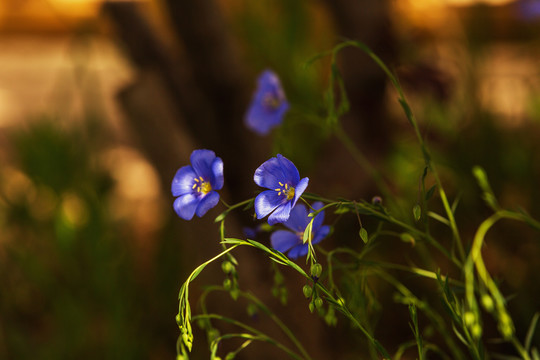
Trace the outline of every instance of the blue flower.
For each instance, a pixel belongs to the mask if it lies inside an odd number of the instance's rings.
[[[272,247],[277,250],[284,253],[288,251],[288,256],[293,259],[306,255],[308,251],[308,244],[303,242],[303,235],[306,228],[312,218],[308,217],[308,212],[306,208],[303,204],[297,204],[292,210],[289,219],[283,224],[290,230],[278,230],[273,233],[270,238]],[[326,225],[322,226],[324,219],[324,211],[322,211],[315,216],[312,227],[312,244],[317,244],[328,235],[330,231],[330,227]],[[317,202],[312,205],[315,210],[318,210],[324,206],[321,202]]]
[[[540,0],[522,0],[517,2],[518,10],[519,15],[525,20],[533,20],[537,19],[540,15]]]
[[[178,197],[174,202],[173,206],[178,216],[186,220],[191,220],[196,213],[200,218],[218,203],[219,199],[219,194],[214,190],[220,190],[223,186],[224,181],[223,172],[223,163],[221,158],[217,157],[213,151],[204,149],[193,151],[190,157],[191,165],[184,166],[178,170],[173,179],[171,188],[173,196]]]
[[[272,128],[281,124],[283,118],[289,107],[289,105],[287,101],[278,76],[270,70],[266,70],[258,77],[258,86],[254,94],[250,105],[245,117],[245,123],[248,128],[260,135],[266,135]]]
[[[243,227],[242,230],[245,237],[249,239],[255,239],[260,230],[260,226],[256,226],[258,227]]]
[[[254,205],[257,218],[260,219],[268,215],[268,223],[272,225],[285,222],[289,217],[291,210],[306,188],[309,181],[307,177],[300,180],[299,172],[292,162],[280,154],[270,159],[257,168],[254,175],[254,180],[257,185],[270,189],[262,192],[256,197]]]

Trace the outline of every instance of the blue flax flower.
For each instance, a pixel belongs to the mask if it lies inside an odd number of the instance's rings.
[[[245,117],[245,123],[248,128],[260,135],[266,135],[272,128],[281,124],[283,118],[289,107],[289,105],[287,101],[278,76],[270,70],[266,70],[258,77],[258,86],[254,94],[250,105]]]
[[[308,217],[308,212],[306,208],[303,204],[297,204],[292,210],[289,219],[283,224],[290,230],[278,230],[272,233],[270,240],[273,248],[283,253],[287,251],[290,258],[295,259],[306,255],[308,251],[308,244],[303,242],[303,235],[306,228],[312,218]],[[331,228],[327,225],[322,226],[324,219],[324,211],[322,211],[315,216],[312,227],[312,244],[317,244],[328,235]],[[320,201],[313,204],[313,207],[316,211],[324,206]]]
[[[289,217],[291,210],[294,206],[308,185],[309,179],[307,178],[300,179],[299,172],[292,162],[280,154],[270,159],[257,168],[254,175],[254,180],[257,185],[270,189],[262,192],[256,197],[254,205],[257,218],[260,219],[268,215],[268,223],[272,225],[285,222]]]
[[[178,216],[186,220],[191,220],[196,213],[200,218],[218,203],[219,199],[219,194],[214,190],[220,190],[223,186],[224,181],[223,172],[223,163],[221,158],[217,157],[213,151],[204,149],[193,151],[190,157],[191,164],[183,167],[179,169],[173,179],[171,188],[173,196],[178,197],[174,202],[173,206]]]

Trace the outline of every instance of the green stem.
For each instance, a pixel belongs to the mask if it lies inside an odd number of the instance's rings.
[[[497,212],[481,223],[476,232],[466,265],[466,288],[467,300],[470,307],[476,307],[476,302],[474,298],[474,286],[472,272],[472,265],[475,265],[479,277],[488,289],[495,302],[499,318],[500,326],[506,326],[512,329],[513,325],[505,307],[505,300],[503,296],[487,270],[481,254],[481,249],[487,232],[495,225],[497,221],[503,218],[508,218],[518,220],[524,220],[524,218],[518,214],[511,212],[502,210]],[[531,360],[526,351],[515,337],[512,330],[511,342],[524,360]],[[503,336],[508,337],[508,334],[502,334]]]
[[[259,331],[258,330],[238,321],[231,318],[225,317],[218,314],[205,314],[201,315],[197,315],[193,317],[193,320],[202,319],[213,319],[223,321],[234,325],[252,333],[257,336],[250,336],[247,334],[227,334],[219,337],[218,339],[225,339],[237,337],[248,338],[247,335],[252,340],[256,340],[263,341],[267,342],[277,347],[285,352],[295,359],[301,360],[302,358],[285,346],[274,339]]]
[[[272,312],[257,298],[253,295],[248,293],[247,295],[249,299],[257,303],[259,307],[264,308],[265,312],[278,326],[289,338],[295,345],[305,358],[311,360],[310,356],[300,342],[295,336],[293,332]]]
[[[334,131],[336,136],[343,144],[351,154],[356,162],[360,165],[361,168],[371,176],[376,185],[382,193],[383,197],[387,199],[393,198],[393,194],[381,175],[371,164],[361,151],[357,148],[355,144],[345,132],[339,122],[335,127]]]
[[[465,254],[453,212],[450,206],[445,192],[435,166],[431,161],[431,155],[426,145],[420,130],[416,119],[406,99],[405,95],[397,78],[389,69],[381,59],[367,46],[361,42],[353,41],[345,41],[334,48],[332,51],[333,55],[342,49],[350,46],[358,48],[366,54],[383,70],[390,80],[398,94],[398,99],[403,109],[406,116],[413,128],[418,141],[427,167],[433,173],[439,192],[440,197],[447,215],[451,227],[454,240],[457,245],[458,251],[462,261],[465,259]]]
[[[250,293],[242,291],[239,291],[239,296],[240,296],[254,303],[268,316],[273,320],[276,324],[288,337],[294,344],[302,354],[305,359],[311,360],[310,356],[299,340],[295,337],[294,333],[268,308],[254,295]],[[220,286],[209,286],[201,296],[201,306],[203,310],[203,313],[207,314],[204,300],[208,294],[213,291],[220,291],[227,292],[227,290]]]
[[[251,198],[238,203],[237,203],[233,205],[229,205],[222,201],[222,203],[228,208],[215,218],[214,222],[219,222],[223,220],[228,214],[230,212],[235,209],[248,204],[253,201],[254,201],[254,198]]]
[[[320,282],[316,282],[317,289],[322,292],[327,300],[334,306],[334,308],[346,316],[355,326],[359,328],[377,350],[384,359],[391,359],[387,352],[382,346],[353,315],[347,307],[342,299],[336,299]],[[301,268],[287,257],[281,253],[270,249],[264,245],[255,241],[230,238],[226,238],[224,242],[229,244],[238,245],[245,245],[257,248],[269,254],[272,260],[280,264],[291,267],[307,279],[312,280],[311,276],[309,275]]]

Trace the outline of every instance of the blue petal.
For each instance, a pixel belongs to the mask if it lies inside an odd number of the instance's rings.
[[[254,180],[257,185],[273,190],[280,187],[279,182],[283,184],[286,183],[296,188],[299,178],[299,174],[297,169],[291,161],[279,154],[278,153],[277,157],[273,157],[265,162],[256,169],[254,176]]]
[[[280,187],[279,182],[283,182],[283,172],[278,161],[277,157],[272,157],[257,168],[254,174],[254,182],[259,186],[267,188],[272,190]]]
[[[269,112],[262,104],[254,100],[252,104],[249,108],[244,120],[246,125],[249,129],[262,136],[268,134],[272,128],[278,126],[282,122],[284,115],[288,109],[288,103],[282,103],[278,109]]]
[[[274,249],[284,253],[301,242],[297,235],[289,231],[285,230],[277,230],[271,234],[270,239],[271,244]]]
[[[264,191],[257,196],[254,203],[255,210],[258,220],[266,216],[276,209],[280,205],[283,203],[286,198],[282,195],[280,196],[276,191],[271,190]]]
[[[258,229],[256,226],[255,228],[249,227],[243,227],[242,229],[244,236],[248,239],[254,239],[257,235]]]
[[[308,213],[306,207],[302,204],[298,204],[291,210],[289,219],[283,224],[294,232],[303,232],[307,226],[310,220],[308,217]]]
[[[172,181],[171,190],[174,197],[186,194],[193,192],[192,187],[194,183],[194,179],[196,175],[191,165],[187,165],[179,169],[176,173]]]
[[[293,199],[292,205],[293,207],[297,204],[296,203],[307,187],[309,182],[309,178],[306,177],[299,181],[295,188],[295,195]]]
[[[308,245],[306,244],[301,244],[296,246],[289,251],[288,256],[293,259],[304,256],[308,253]]]
[[[179,217],[186,220],[191,220],[193,217],[198,204],[199,204],[200,199],[193,194],[186,194],[177,198],[174,202],[173,206],[175,210]]]
[[[324,209],[323,211],[319,212],[315,217],[312,228],[313,230],[311,231],[315,232],[319,229],[324,221],[325,213]],[[313,209],[318,210],[322,208],[324,203],[320,202],[316,202],[312,205]]]
[[[320,228],[315,232],[313,233],[312,244],[316,244],[323,240],[326,236],[327,237],[330,231],[330,226],[326,225]]]
[[[283,176],[287,181],[288,182],[294,187],[296,187],[300,179],[299,173],[296,167],[291,161],[280,154],[277,154],[277,159],[283,172]]]
[[[280,206],[278,206],[274,212],[269,215],[268,220],[268,224],[273,225],[287,221],[289,218],[292,207],[291,201],[287,201],[286,203]]]
[[[215,206],[216,206],[219,201],[220,196],[217,192],[213,191],[212,191],[207,194],[201,198],[200,202],[196,209],[196,212],[197,216],[201,217],[209,210]]]
[[[281,83],[276,73],[271,70],[267,69],[267,70],[263,71],[258,78],[258,85],[257,92],[267,92],[276,89],[281,89]]]
[[[276,121],[276,125],[277,125],[282,122],[283,119],[285,115],[289,108],[289,104],[286,100],[282,100],[280,107],[275,110],[274,115],[275,117],[279,119],[279,122]]]
[[[214,182],[210,184],[214,190],[218,190],[222,189],[224,182],[223,162],[221,158],[217,157],[213,160],[212,167],[212,172],[214,176]]]
[[[214,178],[214,174],[212,170],[212,166],[213,162],[216,157],[214,151],[203,149],[198,150],[194,150],[190,157],[191,164],[197,176],[202,176],[204,180],[209,181],[211,184],[215,182]]]

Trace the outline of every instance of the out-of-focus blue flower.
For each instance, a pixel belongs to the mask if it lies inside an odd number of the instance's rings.
[[[244,236],[248,239],[255,239],[260,230],[260,226],[256,226],[258,227],[244,227],[242,228]]]
[[[221,158],[217,157],[213,151],[202,149],[193,151],[190,157],[191,165],[184,166],[178,170],[173,179],[171,188],[173,196],[178,197],[174,202],[173,206],[178,216],[186,220],[191,220],[196,213],[200,218],[218,203],[219,199],[219,194],[214,190],[220,190],[223,186],[224,181],[223,172],[223,163]]]
[[[540,0],[521,0],[516,3],[518,8],[518,12],[521,18],[525,20],[534,20],[540,18]]]
[[[288,251],[288,256],[293,259],[307,255],[308,249],[308,244],[303,242],[303,235],[305,230],[311,219],[306,208],[303,204],[297,204],[292,210],[289,219],[283,224],[290,230],[278,230],[273,233],[270,238],[272,247],[277,250],[284,253]],[[324,220],[324,211],[322,211],[314,217],[312,228],[312,244],[317,244],[328,235],[330,231],[330,227],[322,224]],[[322,202],[317,202],[312,205],[315,210],[320,210],[323,206]]]
[[[258,77],[258,86],[253,96],[252,101],[245,116],[245,123],[248,128],[260,135],[266,135],[272,128],[281,124],[283,118],[289,107],[289,105],[287,101],[278,76],[272,70],[266,70]]]
[[[254,180],[257,185],[270,189],[262,192],[256,197],[254,205],[257,218],[260,219],[268,215],[268,224],[272,225],[285,222],[289,217],[291,210],[307,187],[309,180],[307,177],[300,180],[299,172],[292,162],[280,154],[268,160],[256,169],[254,176]]]

